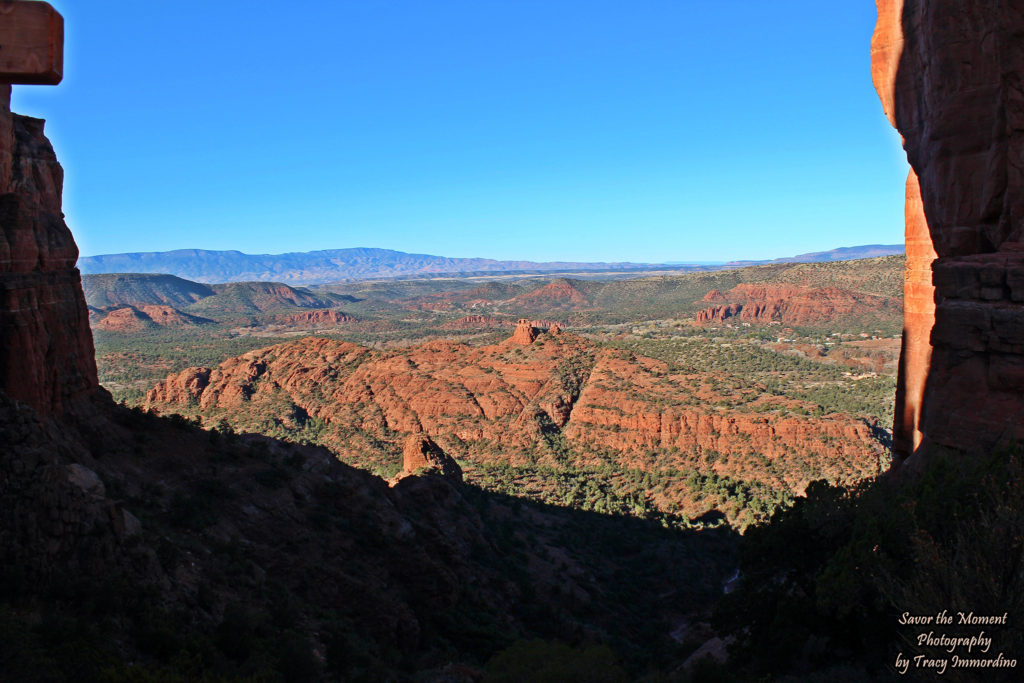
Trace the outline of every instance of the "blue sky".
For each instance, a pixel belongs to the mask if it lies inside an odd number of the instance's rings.
[[[655,262],[770,258],[851,245],[901,242],[905,158],[869,83],[869,41],[875,17],[874,3],[809,0],[618,0],[349,0],[289,2],[50,0],[66,21],[65,81],[58,87],[15,86],[12,108],[44,119],[66,173],[65,212],[83,255],[182,248],[233,249],[259,254],[364,246],[452,256],[508,259]]]

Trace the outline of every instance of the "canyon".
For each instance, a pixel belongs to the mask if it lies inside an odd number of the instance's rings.
[[[512,642],[563,638],[614,643],[634,672],[667,671],[712,641],[711,604],[724,604],[715,624],[730,624],[732,636],[756,641],[736,657],[744,672],[886,673],[874,637],[899,598],[934,607],[935,593],[979,590],[980,599],[1019,613],[1019,494],[996,499],[998,514],[969,516],[988,503],[976,492],[946,497],[963,470],[942,470],[941,451],[953,451],[959,465],[1021,437],[1024,386],[1024,249],[1021,248],[1020,54],[1024,7],[1018,2],[880,0],[871,71],[887,114],[901,133],[913,168],[906,187],[905,317],[893,440],[897,471],[935,472],[955,482],[908,501],[885,486],[908,486],[914,482],[890,477],[859,499],[856,488],[832,488],[811,479],[852,483],[879,470],[879,426],[802,397],[773,392],[767,379],[742,384],[714,365],[737,351],[737,338],[721,336],[715,355],[677,355],[684,323],[673,317],[644,326],[622,308],[599,315],[587,309],[651,292],[652,307],[690,321],[710,304],[703,323],[809,323],[830,305],[835,312],[858,304],[855,298],[803,281],[795,298],[814,292],[829,303],[785,307],[778,282],[736,289],[745,275],[719,275],[695,285],[659,279],[602,288],[578,281],[554,282],[537,298],[518,290],[501,300],[594,317],[652,355],[539,324],[533,311],[505,312],[516,328],[475,345],[442,339],[372,347],[324,337],[298,339],[173,372],[145,397],[150,411],[115,404],[99,382],[77,254],[62,215],[61,173],[41,121],[10,113],[6,98],[0,103],[0,614],[5,633],[15,634],[5,674],[28,680],[45,670],[49,676],[100,679],[180,675],[183,666],[227,676],[361,677],[368,679],[480,680],[483,665]],[[359,301],[299,291],[278,283],[243,283],[188,301],[109,301],[93,313],[146,322],[173,319],[191,305],[237,315],[301,316],[286,323],[352,325],[357,317],[334,307]],[[472,484],[529,465],[534,482],[545,475],[574,487],[569,500],[609,465],[620,478],[635,477],[650,499],[633,491],[614,515],[501,493]],[[739,562],[736,533],[721,519],[721,503],[682,482],[736,490],[741,482],[808,495],[744,537],[742,570],[748,579],[732,603],[721,589]],[[798,357],[828,348],[780,338],[778,357],[806,369]],[[453,299],[451,318],[467,325],[491,324]],[[388,482],[338,459],[392,468]],[[1011,560],[1007,570],[986,574],[993,551]],[[669,642],[672,629],[694,634],[685,643]],[[793,623],[814,631],[799,639]]]
[[[16,679],[98,680],[115,676],[178,676],[187,665],[231,677],[297,675],[307,679],[359,676],[373,680],[405,678],[410,670],[438,680],[476,680],[482,663],[517,637],[543,636],[551,627],[564,634],[607,633],[626,651],[661,657],[643,634],[655,618],[666,633],[671,619],[707,604],[734,551],[728,531],[667,535],[661,524],[507,500],[461,484],[451,459],[425,436],[412,438],[394,462],[408,471],[391,483],[342,463],[324,448],[198,426],[116,405],[98,384],[85,298],[74,262],[77,251],[60,212],[60,170],[39,120],[16,116],[0,105],[0,258],[2,358],[0,385],[0,623],[18,636],[5,647],[4,675]],[[662,566],[628,588],[615,578],[635,566]],[[239,298],[245,306],[263,300],[249,289]],[[155,303],[149,319],[174,308]],[[679,571],[690,577],[688,586],[675,585]],[[48,634],[59,628],[59,648]]]

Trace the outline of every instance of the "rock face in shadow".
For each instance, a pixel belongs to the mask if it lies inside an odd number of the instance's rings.
[[[60,414],[98,387],[92,340],[79,272],[75,266],[79,252],[60,210],[63,172],[43,131],[44,121],[10,113],[6,96],[0,98],[0,340],[0,389],[11,397],[25,402],[42,415]]]
[[[879,18],[872,44],[872,75],[886,114],[902,136],[912,170],[907,189],[907,268],[905,292],[906,323],[897,397],[894,447],[899,462],[934,445],[965,451],[986,450],[1002,440],[1024,438],[1024,138],[1024,94],[1021,87],[1024,57],[1019,47],[1024,25],[1024,2],[991,3],[985,0],[877,0]]]

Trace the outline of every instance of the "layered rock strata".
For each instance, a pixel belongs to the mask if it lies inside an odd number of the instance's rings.
[[[211,368],[193,368],[171,375],[148,392],[146,407],[159,412],[195,415],[214,425],[224,418],[241,430],[258,430],[270,423],[298,433],[313,419],[323,442],[350,458],[364,440],[369,453],[387,440],[430,437],[449,455],[474,461],[525,464],[529,450],[545,453],[545,443],[562,441],[579,455],[579,465],[601,465],[601,454],[612,452],[619,465],[644,469],[656,466],[685,468],[699,464],[720,474],[800,490],[813,478],[850,481],[877,474],[881,449],[871,425],[841,413],[811,416],[814,406],[769,393],[754,383],[736,391],[723,389],[728,379],[719,373],[670,371],[666,363],[612,349],[597,349],[570,333],[539,333],[529,346],[507,343],[477,348],[449,341],[436,341],[399,351],[379,351],[342,341],[309,338],[250,352]]]
[[[968,452],[988,450],[1001,441],[1024,439],[1024,182],[1024,92],[1021,85],[1024,57],[1019,47],[1024,26],[1024,2],[877,0],[878,22],[872,44],[872,75],[887,117],[901,134],[912,170],[908,180],[906,209],[907,257],[904,342],[897,394],[894,446],[897,463],[937,446]]]
[[[742,322],[761,323],[776,321],[789,325],[810,325],[823,323],[854,315],[861,315],[894,308],[894,301],[885,297],[864,293],[853,292],[834,287],[814,288],[795,285],[768,285],[743,283],[724,293],[713,289],[702,298],[704,302],[722,301],[726,303],[709,307],[698,312],[694,318],[698,324],[721,323],[731,318],[737,318]]]
[[[40,415],[61,414],[98,387],[92,340],[79,272],[75,266],[79,251],[64,221],[61,204],[63,172],[47,139],[43,135],[44,121],[10,113],[8,85],[0,87],[0,207],[0,391],[33,407]]]

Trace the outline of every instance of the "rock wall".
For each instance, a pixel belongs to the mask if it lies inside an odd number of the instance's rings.
[[[1024,54],[1019,48],[1024,32],[1024,0],[877,0],[878,21],[872,43],[872,75],[887,117],[901,134],[912,170],[907,185],[907,259],[904,343],[897,394],[894,446],[897,463],[937,446],[968,452],[988,450],[1001,441],[1024,438],[1024,204],[1024,93],[1021,82]]]
[[[871,315],[883,310],[896,308],[896,302],[885,297],[859,292],[854,292],[834,287],[814,288],[790,285],[768,285],[743,283],[724,293],[713,289],[701,299],[708,302],[721,301],[726,303],[709,307],[698,312],[695,317],[697,324],[720,323],[737,316],[741,321],[760,324],[777,321],[787,325],[812,325],[825,323],[844,317],[859,315]]]
[[[44,121],[10,113],[9,104],[10,86],[0,85],[0,274],[0,391],[26,403],[43,415],[63,413],[98,386],[91,333],[79,272],[75,265],[79,253],[61,212],[62,170],[43,131]]]

